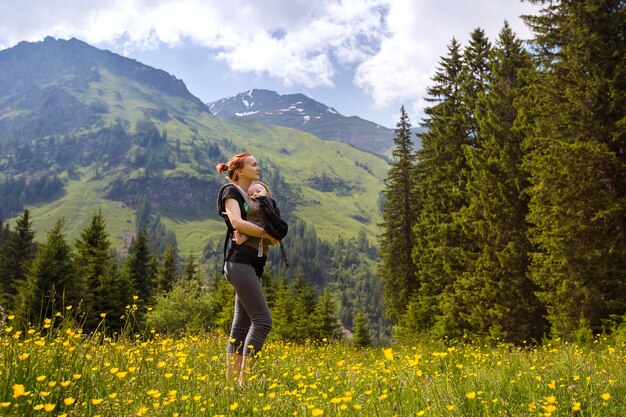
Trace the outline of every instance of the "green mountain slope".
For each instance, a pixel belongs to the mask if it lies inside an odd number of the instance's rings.
[[[47,38],[44,42],[24,43],[0,52],[0,192],[0,218],[12,218],[25,206],[31,209],[40,240],[58,216],[66,217],[69,236],[75,238],[97,208],[103,209],[114,246],[122,250],[134,230],[135,212],[142,197],[147,199],[154,214],[159,214],[163,225],[175,232],[181,253],[200,252],[208,240],[221,238],[224,226],[214,209],[217,189],[226,180],[215,173],[215,165],[240,151],[252,152],[263,165],[262,179],[276,185],[276,196],[290,216],[301,219],[314,227],[321,238],[329,240],[339,236],[354,237],[363,229],[371,239],[377,234],[378,200],[388,164],[380,158],[339,142],[324,141],[315,136],[293,129],[240,120],[223,121],[215,118],[201,101],[188,92],[183,82],[164,72],[108,52],[99,50],[77,40],[64,41]]]

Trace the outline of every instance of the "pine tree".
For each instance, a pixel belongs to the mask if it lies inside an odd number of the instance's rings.
[[[29,265],[36,253],[36,246],[34,242],[35,233],[32,229],[29,210],[25,209],[21,216],[17,219],[15,229],[10,231],[8,239],[0,249],[0,280],[2,293],[0,301],[11,311],[14,306],[14,297],[16,296],[18,287],[23,284]]]
[[[380,255],[382,259],[380,271],[383,280],[384,300],[387,315],[395,322],[402,313],[403,309],[411,295],[417,290],[418,286],[416,271],[411,255],[414,244],[413,228],[415,223],[417,203],[417,190],[415,184],[415,155],[411,138],[411,125],[408,116],[402,106],[400,119],[396,126],[394,142],[396,146],[392,152],[394,160],[390,166],[385,183],[381,228],[382,232],[380,238]]]
[[[321,340],[325,338],[330,340],[334,339],[340,335],[338,322],[335,311],[336,307],[332,294],[328,289],[324,289],[323,293],[318,299],[314,310],[311,316],[312,330],[312,335],[314,339]]]
[[[64,307],[72,306],[78,308],[82,302],[86,288],[77,282],[72,259],[71,247],[67,244],[63,230],[65,220],[60,218],[48,233],[46,242],[40,246],[27,272],[26,278],[19,287],[17,298],[19,302],[17,306],[17,314],[26,322],[36,322],[52,315]]]
[[[123,324],[121,317],[125,312],[125,306],[130,302],[132,294],[130,284],[118,273],[116,260],[111,255],[111,248],[102,211],[98,210],[93,215],[89,225],[84,229],[76,243],[76,254],[74,262],[79,286],[84,286],[88,289],[85,295],[85,301],[83,309],[87,315],[84,327],[87,331],[95,329],[101,318],[101,314],[105,315],[107,324],[115,329],[119,329]]]
[[[183,278],[190,281],[194,280],[199,282],[199,273],[198,264],[193,254],[189,254],[186,260],[184,268]]]
[[[484,94],[489,82],[490,68],[491,45],[483,29],[477,28],[471,33],[469,43],[463,52],[463,65],[462,86],[464,98],[466,115],[468,122],[468,134],[474,146],[480,146],[479,124],[476,118],[480,102],[479,97]]]
[[[228,334],[230,331],[234,314],[234,306],[235,292],[232,286],[222,274],[216,272],[210,280],[209,285],[211,297],[211,307],[214,324],[217,328]]]
[[[10,235],[9,223],[3,223],[1,219],[0,220],[0,250],[1,252],[1,248],[5,241],[7,241]]]
[[[615,316],[622,316],[626,311],[626,156],[626,85],[623,78],[626,73],[626,6],[622,0],[589,0],[584,2],[546,1],[532,1],[544,5],[539,15],[525,18],[535,32],[533,44],[540,60],[540,73],[526,106],[527,117],[535,122],[525,145],[529,155],[524,165],[530,173],[529,206],[530,238],[535,247],[531,260],[530,277],[540,288],[539,297],[546,307],[552,336],[570,339],[589,336],[592,330],[599,330]]]
[[[353,337],[352,342],[355,346],[360,347],[367,347],[372,345],[372,339],[368,328],[367,323],[366,317],[363,311],[359,311],[356,316],[354,320],[353,333]]]
[[[295,341],[297,337],[297,333],[294,324],[294,294],[293,287],[287,282],[285,277],[283,276],[276,287],[274,305],[271,311],[273,322],[272,334],[274,334],[280,339],[284,341]]]
[[[520,73],[534,69],[534,63],[520,40],[516,37],[506,22],[498,40],[491,63],[491,70],[486,80],[486,92],[479,94],[475,119],[480,130],[482,139],[479,146],[469,146],[465,148],[469,166],[468,184],[469,204],[460,211],[458,220],[462,225],[468,241],[474,242],[475,248],[463,277],[454,283],[454,292],[458,295],[456,306],[462,319],[461,326],[465,333],[483,338],[488,337],[517,342],[527,339],[539,340],[545,331],[545,324],[542,318],[544,312],[534,293],[536,289],[527,276],[531,246],[527,238],[527,225],[528,201],[524,192],[528,184],[527,175],[521,168],[523,155],[522,148],[524,133],[517,127],[519,120],[517,102],[525,85]]]
[[[133,246],[133,250],[124,263],[124,274],[128,282],[132,283],[132,287],[134,291],[133,297],[135,301],[133,304],[137,305],[136,319],[140,326],[143,324],[143,318],[149,304],[152,300],[156,270],[156,265],[154,257],[150,251],[148,239],[145,229],[137,229],[137,238],[134,242]]]
[[[460,209],[467,204],[467,162],[463,148],[474,141],[468,133],[471,129],[462,84],[467,75],[464,70],[459,43],[453,38],[448,48],[448,55],[442,58],[438,69],[433,78],[434,85],[428,88],[430,106],[425,109],[427,117],[424,122],[425,133],[421,134],[422,147],[418,153],[418,187],[420,196],[417,221],[414,229],[416,242],[413,255],[420,281],[419,296],[419,306],[413,319],[421,329],[433,329],[437,335],[458,336],[458,317],[454,317],[453,285],[464,269],[463,260],[466,241],[459,224],[455,219]]]
[[[176,262],[177,258],[176,249],[173,244],[168,244],[164,253],[162,261],[158,269],[157,280],[157,292],[167,292],[171,290],[174,283],[178,278]]]
[[[314,325],[312,320],[312,316],[317,306],[317,296],[315,288],[311,280],[304,276],[303,272],[298,272],[293,285],[295,299],[294,300],[292,321],[294,340],[298,342],[302,342],[313,337],[314,329]]]

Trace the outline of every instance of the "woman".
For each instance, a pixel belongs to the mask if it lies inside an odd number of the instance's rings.
[[[260,225],[260,212],[258,203],[251,199],[244,190],[248,189],[252,182],[259,179],[260,168],[255,158],[250,153],[241,153],[231,158],[227,163],[221,163],[216,166],[218,173],[228,172],[229,184],[221,188],[218,197],[218,212],[223,215],[228,229],[225,245],[224,272],[235,291],[235,311],[229,341],[227,347],[227,364],[226,375],[229,380],[239,379],[239,385],[243,383],[245,375],[253,365],[253,355],[260,351],[271,329],[272,319],[261,285],[260,278],[267,257],[268,245],[276,243],[276,239],[266,233]],[[232,240],[234,230],[247,235],[248,239],[241,246]]]

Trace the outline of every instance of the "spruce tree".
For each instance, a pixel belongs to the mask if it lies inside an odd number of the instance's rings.
[[[192,281],[193,280],[199,282],[199,273],[198,264],[194,255],[190,253],[187,258],[185,264],[184,268],[183,277],[186,280]]]
[[[411,255],[414,245],[413,227],[415,223],[417,204],[417,195],[415,165],[415,156],[411,135],[411,125],[408,116],[402,106],[400,118],[396,126],[394,141],[395,147],[392,152],[393,158],[385,182],[382,216],[380,242],[380,256],[382,260],[380,267],[380,273],[383,279],[384,301],[387,316],[395,322],[399,318],[408,300],[418,287],[416,271]]]
[[[355,346],[360,347],[367,347],[372,345],[372,339],[368,328],[367,323],[366,317],[363,311],[359,311],[355,317],[354,321],[353,330],[353,337],[352,342]]]
[[[294,294],[293,287],[289,284],[284,276],[283,276],[276,287],[273,309],[271,311],[273,322],[272,334],[274,334],[280,339],[284,341],[295,341],[297,337],[297,331],[294,325]]]
[[[317,304],[317,296],[315,288],[311,280],[299,271],[293,284],[295,298],[293,305],[292,325],[294,329],[293,333],[295,341],[302,342],[313,337],[314,331],[314,325],[312,320],[312,316]]]
[[[334,301],[332,293],[328,289],[324,289],[322,295],[318,298],[317,303],[313,312],[311,315],[312,331],[312,335],[314,339],[321,340],[325,338],[330,340],[334,339],[340,335],[338,321],[336,315],[336,305]]]
[[[171,290],[175,281],[178,279],[177,267],[176,262],[177,258],[176,249],[171,243],[167,245],[161,262],[158,269],[157,280],[157,292],[167,292]]]
[[[477,28],[471,33],[468,45],[463,52],[463,65],[462,86],[464,98],[466,115],[468,122],[468,131],[467,133],[475,146],[480,146],[479,124],[475,116],[479,110],[479,98],[485,91],[489,83],[490,67],[491,45],[483,29]]]
[[[77,282],[72,258],[71,247],[67,244],[63,230],[65,222],[61,217],[48,233],[46,242],[41,245],[26,274],[26,278],[19,287],[17,298],[19,302],[17,306],[19,316],[26,322],[37,322],[46,317],[51,317],[55,312],[60,310],[64,307],[72,306],[78,309],[82,302],[87,289]]]
[[[211,307],[214,326],[219,329],[228,334],[230,331],[234,314],[234,307],[235,293],[233,287],[221,273],[216,272],[209,280],[209,288],[211,296]],[[221,270],[216,268],[216,271]]]
[[[34,240],[35,233],[32,229],[29,210],[25,209],[21,216],[17,219],[16,224],[14,229],[10,231],[8,239],[0,249],[0,280],[2,292],[0,302],[7,307],[10,312],[14,306],[14,297],[16,296],[18,287],[23,284],[29,265],[36,253],[36,246]]]
[[[143,318],[148,306],[152,301],[152,297],[154,289],[156,271],[154,258],[150,250],[147,234],[144,229],[137,229],[137,236],[132,248],[132,253],[128,255],[124,264],[124,274],[126,279],[132,284],[134,305],[137,305],[136,319],[140,326],[143,324]]]
[[[75,242],[76,254],[74,262],[79,286],[84,286],[88,289],[85,295],[85,302],[83,308],[87,315],[85,322],[85,330],[94,330],[101,319],[101,314],[106,317],[106,323],[117,330],[124,324],[121,318],[125,312],[125,307],[131,300],[132,291],[129,283],[118,273],[116,259],[111,255],[112,249],[108,238],[103,213],[99,210],[94,213],[88,226],[81,231],[80,238]]]
[[[7,241],[10,235],[9,223],[3,223],[1,219],[0,220],[0,250],[1,252],[1,248],[5,241]]]
[[[454,285],[461,326],[465,334],[481,338],[497,338],[514,342],[541,338],[546,328],[542,316],[544,312],[534,292],[536,288],[527,276],[531,246],[527,238],[527,223],[528,203],[525,191],[528,184],[527,175],[521,168],[523,155],[522,146],[525,132],[519,129],[518,102],[525,84],[521,73],[534,70],[534,62],[506,22],[500,33],[485,83],[486,90],[478,95],[475,119],[482,137],[479,146],[465,146],[469,166],[468,181],[468,206],[462,208],[457,219],[461,223],[467,240],[475,243],[474,253],[468,256],[464,274]]]
[[[592,331],[598,331],[614,317],[626,313],[626,155],[626,85],[623,78],[626,73],[626,6],[622,0],[589,0],[584,2],[546,1],[532,1],[544,5],[540,13],[526,18],[535,33],[533,44],[540,60],[540,73],[525,109],[534,124],[525,145],[529,155],[524,165],[530,173],[529,206],[530,238],[535,248],[531,257],[530,278],[540,287],[539,298],[546,306],[552,336],[570,339],[590,336]]]
[[[468,133],[471,129],[462,83],[466,78],[459,43],[453,38],[448,48],[448,55],[443,57],[433,79],[434,85],[427,89],[429,106],[425,109],[426,117],[423,124],[425,131],[421,136],[422,146],[418,153],[417,184],[420,195],[417,220],[414,229],[416,242],[413,256],[420,282],[419,295],[419,305],[415,310],[416,317],[412,318],[420,329],[433,329],[438,335],[459,336],[457,322],[459,317],[454,317],[453,285],[462,273],[466,241],[459,224],[455,219],[460,209],[467,204],[467,162],[463,148],[474,141]],[[408,298],[403,305],[408,305]]]

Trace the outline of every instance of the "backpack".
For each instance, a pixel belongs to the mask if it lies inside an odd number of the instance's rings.
[[[224,219],[227,227],[227,231],[224,242],[223,249],[223,265],[225,265],[227,259],[230,251],[232,248],[232,241],[234,229],[225,211],[224,201],[222,196],[227,187],[234,187],[236,186],[229,183],[222,185],[217,194],[217,199],[216,204],[218,215]],[[240,208],[242,219],[247,221],[247,214],[244,205],[245,201],[239,193],[238,195],[241,198],[237,198]]]

